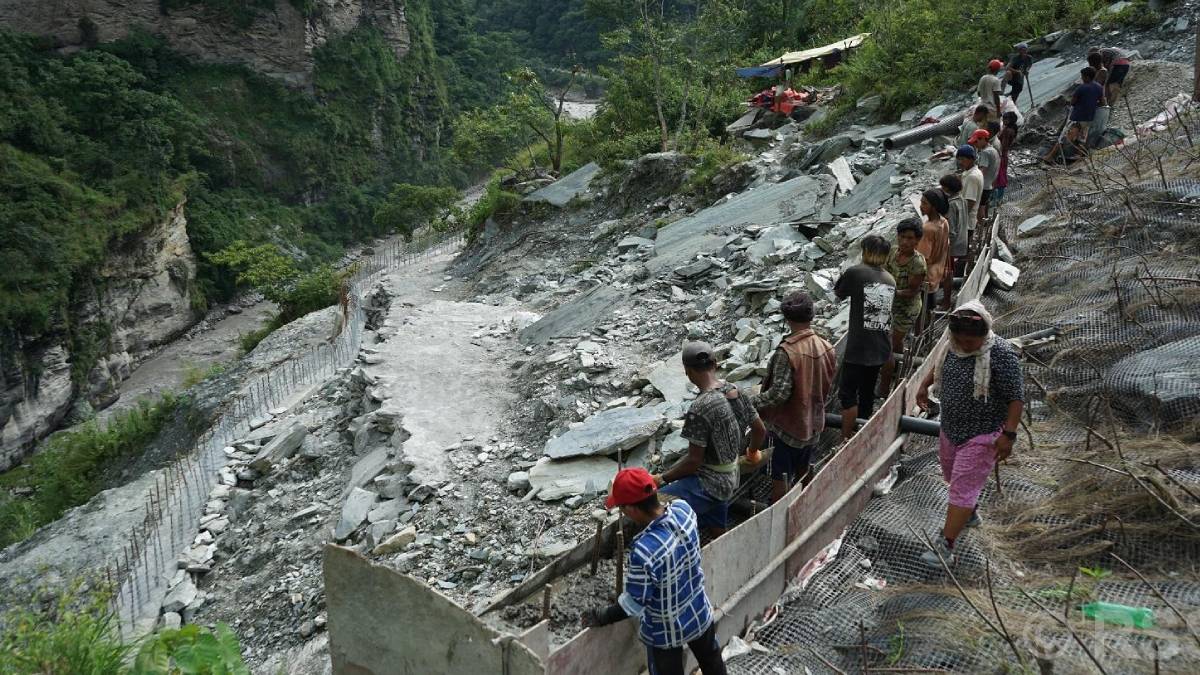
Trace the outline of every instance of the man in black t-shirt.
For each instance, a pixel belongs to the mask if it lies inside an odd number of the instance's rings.
[[[1033,65],[1033,58],[1028,52],[1028,44],[1021,43],[1016,46],[1018,53],[1009,63],[1006,72],[1006,80],[1010,86],[1009,96],[1015,104],[1024,88],[1025,82]]]
[[[1043,159],[1045,163],[1053,163],[1054,156],[1059,153],[1062,143],[1067,142],[1073,144],[1080,154],[1084,154],[1090,126],[1094,120],[1098,109],[1104,97],[1104,89],[1095,82],[1096,70],[1089,66],[1080,70],[1082,82],[1076,89],[1072,98],[1069,118],[1059,139]]]
[[[861,244],[863,262],[846,270],[836,282],[834,290],[837,299],[851,299],[850,319],[839,385],[839,394],[843,417],[842,424],[843,438],[848,440],[854,434],[856,418],[868,418],[873,412],[875,389],[880,369],[891,357],[892,349],[891,338],[892,304],[896,283],[893,277],[882,268],[890,253],[891,245],[880,236],[871,235],[864,238]]]

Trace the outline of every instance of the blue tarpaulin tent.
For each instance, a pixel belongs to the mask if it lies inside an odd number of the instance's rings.
[[[756,66],[735,69],[737,76],[743,78],[752,78],[756,77],[773,78],[779,75],[782,70],[782,66]]]

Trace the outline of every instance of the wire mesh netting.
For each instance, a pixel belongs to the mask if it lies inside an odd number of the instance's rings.
[[[900,462],[900,481],[888,496],[873,499],[846,533],[836,559],[801,588],[792,588],[753,634],[754,650],[729,661],[730,673],[933,672],[1091,672],[1200,672],[1200,576],[1200,448],[1196,444],[1200,404],[1200,192],[1191,137],[1200,138],[1200,118],[1192,116],[1129,147],[1098,153],[1078,167],[1014,189],[1001,217],[1001,237],[1012,243],[1021,277],[1014,291],[991,288],[985,298],[1001,335],[1012,338],[1056,327],[1057,336],[1024,346],[1027,415],[1015,457],[1000,471],[1002,493],[991,480],[980,500],[983,524],[959,537],[952,577],[921,562],[920,555],[940,534],[948,498],[933,438],[911,439]],[[1080,606],[1096,601],[1153,610],[1154,627],[1134,628],[1085,619]],[[1029,218],[1049,216],[1035,226]]]

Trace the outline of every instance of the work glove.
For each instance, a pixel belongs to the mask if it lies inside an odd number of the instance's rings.
[[[613,605],[603,608],[589,608],[581,612],[581,622],[584,627],[596,627],[608,625],[624,619],[628,616],[622,608],[618,605]]]

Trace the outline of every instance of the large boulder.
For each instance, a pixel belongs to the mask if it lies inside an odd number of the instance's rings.
[[[1155,421],[1168,428],[1195,418],[1200,408],[1200,336],[1193,336],[1128,356],[1114,364],[1106,377],[1106,386],[1115,394],[1114,403],[1148,422]]]
[[[302,424],[296,423],[281,432],[257,453],[250,463],[250,467],[261,473],[268,473],[273,466],[294,455],[305,439],[308,434],[307,428]]]
[[[616,474],[620,467],[617,462],[606,457],[584,457],[559,461],[544,457],[537,462],[528,472],[529,483],[539,499],[545,501],[551,501],[582,494],[593,494],[607,491],[609,484]]]
[[[652,408],[616,408],[593,415],[581,425],[547,442],[543,454],[553,459],[593,456],[605,456],[633,448],[647,440],[656,433],[666,420],[664,416]]]

